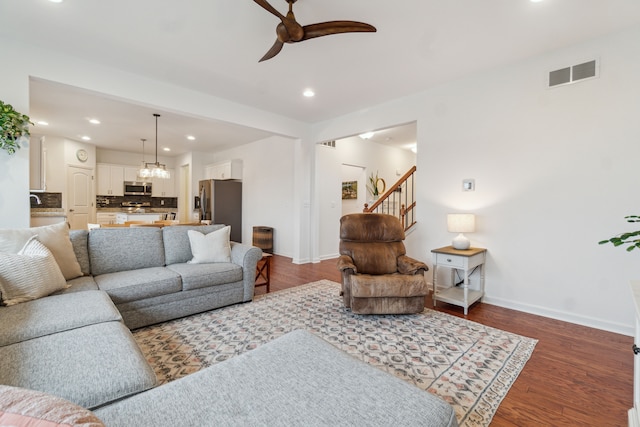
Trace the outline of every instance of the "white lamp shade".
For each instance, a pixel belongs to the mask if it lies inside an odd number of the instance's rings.
[[[466,233],[475,231],[475,214],[447,214],[447,228],[449,232],[460,233]]]
[[[449,232],[459,233],[452,242],[452,246],[456,249],[463,250],[469,249],[470,245],[469,239],[461,233],[476,231],[475,230],[475,218],[474,214],[448,214],[447,219],[447,228]]]

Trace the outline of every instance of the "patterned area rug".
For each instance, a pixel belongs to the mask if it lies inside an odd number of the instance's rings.
[[[169,382],[252,349],[296,329],[306,329],[323,338],[345,352],[443,398],[453,406],[461,426],[485,426],[489,424],[499,405],[532,353],[537,341],[459,318],[429,309],[418,315],[355,315],[345,309],[339,295],[340,285],[327,279],[282,291],[259,296],[252,302],[228,307],[136,330],[134,336],[156,373],[161,383]]]

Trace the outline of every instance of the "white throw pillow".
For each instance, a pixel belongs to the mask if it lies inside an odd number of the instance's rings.
[[[12,305],[46,296],[56,291],[69,287],[51,251],[38,240],[36,236],[32,236],[18,254],[0,253],[0,291],[2,295],[2,302],[7,306]]]
[[[193,259],[187,262],[193,264],[204,263],[231,262],[230,231],[231,227],[227,226],[212,232],[206,235],[200,232],[193,230],[188,230],[188,235],[190,242]]]
[[[16,254],[26,243],[32,236],[37,235],[39,241],[47,247],[53,255],[66,281],[83,275],[81,268],[77,260],[69,235],[69,227],[66,222],[61,222],[56,224],[25,229],[6,229],[0,230],[0,252],[6,252]]]

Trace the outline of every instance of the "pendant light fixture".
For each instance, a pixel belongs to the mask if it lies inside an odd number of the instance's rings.
[[[151,176],[151,172],[149,168],[147,168],[147,166],[144,160],[145,149],[145,145],[146,139],[142,138],[141,137],[142,145],[142,157],[141,166],[137,174],[138,178],[144,178],[149,177]]]
[[[143,158],[143,163],[141,168],[137,174],[142,178],[153,178],[170,179],[170,173],[166,169],[166,165],[158,163],[158,118],[161,115],[154,113],[156,127],[155,138],[155,163],[146,163]],[[144,144],[143,146],[143,157],[144,155]],[[143,145],[145,140],[143,138]]]

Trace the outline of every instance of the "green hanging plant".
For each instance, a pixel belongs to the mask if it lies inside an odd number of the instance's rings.
[[[603,244],[612,243],[615,247],[628,244],[629,245],[626,249],[627,251],[631,251],[637,248],[640,248],[640,230],[635,231],[622,233],[618,235],[605,240],[600,241],[599,244]],[[631,223],[640,222],[640,216],[636,215],[625,216],[626,221]]]
[[[6,150],[10,156],[15,153],[20,147],[20,139],[24,136],[29,136],[29,125],[32,125],[28,116],[20,113],[15,110],[12,105],[6,104],[0,100],[0,148]]]

